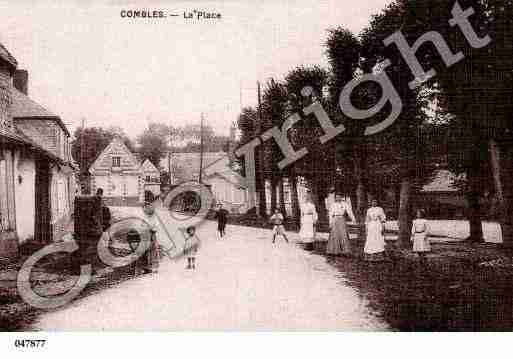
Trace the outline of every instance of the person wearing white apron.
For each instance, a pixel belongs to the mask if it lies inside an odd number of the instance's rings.
[[[386,217],[383,208],[379,207],[377,201],[373,199],[371,206],[367,211],[366,218],[366,230],[367,234],[364,249],[364,259],[370,261],[384,260],[385,243],[384,234],[383,234]]]
[[[315,240],[315,227],[318,217],[317,212],[315,206],[312,202],[310,196],[308,196],[307,201],[301,205],[300,209],[301,215],[301,225],[299,235],[300,241],[306,245],[306,249],[310,250],[313,249],[313,244]]]

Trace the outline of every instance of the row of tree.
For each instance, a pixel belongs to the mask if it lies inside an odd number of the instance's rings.
[[[463,10],[472,6],[475,12],[469,19],[479,38],[489,36],[492,40],[489,45],[478,49],[471,46],[461,31],[449,24],[455,2],[438,0],[396,0],[370,19],[368,26],[357,36],[342,26],[328,31],[325,48],[330,68],[324,69],[318,66],[300,66],[290,71],[281,82],[271,78],[265,85],[260,107],[243,109],[238,120],[242,145],[274,126],[280,126],[288,116],[297,113],[303,118],[288,133],[295,148],[308,147],[308,155],[283,170],[279,170],[276,163],[283,158],[275,142],[267,141],[257,148],[257,189],[259,196],[259,213],[265,216],[267,203],[263,189],[267,180],[272,184],[271,207],[276,208],[276,184],[281,184],[285,176],[292,185],[294,217],[298,218],[296,183],[303,180],[313,195],[321,223],[327,221],[324,201],[330,191],[335,190],[351,197],[358,219],[361,223],[370,197],[380,199],[386,190],[396,193],[401,244],[408,244],[413,202],[420,187],[433,178],[439,168],[444,167],[461,176],[458,185],[466,195],[469,204],[468,215],[471,225],[471,240],[482,241],[480,200],[486,192],[493,192],[501,205],[500,218],[506,239],[512,238],[508,231],[513,221],[513,186],[505,180],[511,173],[512,124],[513,66],[512,62],[513,6],[512,0],[478,0],[458,1]],[[366,126],[380,121],[390,113],[390,107],[369,121],[348,119],[338,107],[340,92],[349,81],[363,74],[380,71],[379,64],[387,58],[393,63],[385,70],[402,100],[403,109],[395,123],[385,131],[373,136],[364,136]],[[434,67],[438,74],[412,91],[408,85],[414,76],[396,45],[385,46],[383,40],[399,30],[411,46],[423,35],[431,31],[440,33],[454,53],[461,51],[465,58],[448,69],[433,43],[426,43],[414,54],[426,71]],[[304,115],[303,108],[315,101],[321,104],[335,125],[343,123],[347,131],[322,145],[318,138],[324,134],[314,117]],[[352,101],[356,108],[369,109],[381,98],[382,90],[374,82],[367,82],[353,90]],[[308,97],[302,91],[307,85],[314,90]]]

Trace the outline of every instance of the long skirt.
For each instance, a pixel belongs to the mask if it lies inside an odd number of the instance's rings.
[[[158,243],[156,239],[156,234],[152,232],[151,238],[150,245],[148,249],[144,254],[139,260],[140,266],[147,272],[154,272],[154,273],[158,271],[159,263],[159,256]]]
[[[314,227],[313,216],[311,215],[304,215],[301,219],[301,226],[299,234],[300,240],[303,243],[313,243],[315,234]]]
[[[383,255],[385,248],[385,242],[383,234],[383,224],[379,221],[370,221],[367,225],[367,235],[365,244],[364,249],[364,258],[369,261],[375,261],[384,259]]]
[[[217,228],[219,232],[224,232],[226,227],[226,222],[222,221],[218,221],[218,226]]]
[[[425,233],[414,233],[413,236],[413,251],[416,252],[427,252],[431,251],[431,248],[429,240]]]
[[[326,251],[327,254],[334,255],[351,255],[351,249],[349,241],[349,236],[347,231],[346,222],[344,217],[340,216],[341,217],[335,217],[329,236]]]

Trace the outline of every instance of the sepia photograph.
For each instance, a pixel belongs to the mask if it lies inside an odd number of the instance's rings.
[[[48,333],[175,333],[328,332],[334,333],[445,332],[509,332],[513,330],[513,181],[513,65],[513,0],[280,0],[138,1],[112,0],[70,1],[0,0],[0,331],[11,335],[8,345],[12,351],[45,349]],[[359,348],[373,342],[369,336]],[[421,339],[416,350],[427,347]]]

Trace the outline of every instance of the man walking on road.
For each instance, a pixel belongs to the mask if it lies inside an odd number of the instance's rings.
[[[225,230],[227,222],[228,215],[228,211],[222,207],[222,203],[219,203],[217,212],[216,213],[215,218],[217,219],[218,223],[218,230],[220,234],[220,237],[223,237],[225,234]]]

